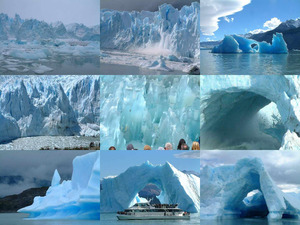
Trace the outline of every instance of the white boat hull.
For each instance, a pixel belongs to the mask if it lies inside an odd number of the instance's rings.
[[[117,215],[117,218],[120,220],[189,220],[190,218],[190,216],[143,216],[127,215]]]

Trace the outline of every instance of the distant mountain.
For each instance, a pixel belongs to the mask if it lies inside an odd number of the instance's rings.
[[[48,187],[42,187],[40,188],[32,188],[24,191],[20,194],[13,195],[7,196],[3,198],[0,198],[0,213],[6,213],[17,212],[18,209],[25,207],[32,204],[33,202],[34,197],[39,196],[45,196],[46,192],[48,189]]]
[[[287,20],[287,21],[280,24],[279,26],[272,30],[263,33],[255,34],[248,38],[253,39],[260,42],[263,41],[267,41],[265,42],[271,43],[273,35],[274,34],[278,33],[282,33],[285,41],[289,50],[297,49],[300,50],[300,19],[296,19],[298,20]]]
[[[45,22],[34,19],[29,19],[23,20],[17,13],[13,19],[2,13],[0,15],[0,40],[7,40],[11,38],[15,38],[18,40],[24,40],[31,41],[35,40],[52,39],[60,38],[62,39],[67,38],[71,38],[80,40],[85,41],[89,40],[96,41],[100,41],[100,25],[91,27],[88,27],[82,24],[74,23],[69,25],[65,25],[61,22],[58,22],[49,24]]]

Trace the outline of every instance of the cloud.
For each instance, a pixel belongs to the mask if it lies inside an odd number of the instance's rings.
[[[229,18],[226,16],[225,15],[224,20],[229,23],[234,21],[234,18]]]
[[[182,153],[173,155],[176,157],[174,158],[192,158],[196,159],[200,158],[200,151],[194,150],[196,151],[189,151]]]
[[[252,31],[251,31],[248,33],[255,34],[266,32],[270,30],[272,30],[279,26],[282,22],[277,18],[275,17],[267,21],[263,24],[263,28],[264,27],[268,29],[256,29]]]
[[[250,4],[252,0],[204,0],[200,1],[200,24],[203,35],[207,35],[210,36],[214,35],[214,32],[218,30],[219,26],[218,27],[219,18],[225,17],[231,15],[232,15],[237,12],[242,11],[244,6]]]
[[[260,158],[263,162],[267,171],[271,174],[270,175],[277,185],[283,189],[286,192],[292,191],[300,187],[299,170],[300,172],[300,151],[236,151],[203,151],[202,149],[201,154],[200,163],[200,167],[202,168],[207,165],[213,166],[228,165],[233,165],[239,160],[243,158],[252,157],[256,157]]]

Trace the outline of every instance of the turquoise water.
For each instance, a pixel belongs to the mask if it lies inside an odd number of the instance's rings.
[[[28,220],[23,218],[26,218],[26,214],[18,213],[0,213],[0,224],[3,225],[95,225],[99,225],[99,221],[93,220],[95,221],[83,220]]]
[[[300,51],[294,51],[287,54],[217,54],[211,53],[211,50],[201,50],[200,63],[200,70],[201,74],[206,75],[219,75],[223,74],[230,75],[293,75],[300,73]]]
[[[289,219],[285,219],[277,221],[269,221],[266,219],[230,219],[226,220],[217,220],[219,221],[213,220],[201,220],[200,223],[202,225],[255,225],[253,224],[262,225],[296,225],[300,224],[300,220]]]
[[[162,220],[148,220],[138,221],[140,220],[135,221],[129,220],[131,221],[121,221],[117,219],[116,214],[117,213],[101,213],[101,225],[197,225],[195,224],[199,225],[200,215],[198,214],[191,214],[191,219],[189,220],[175,220],[171,221],[171,220],[166,221]]]

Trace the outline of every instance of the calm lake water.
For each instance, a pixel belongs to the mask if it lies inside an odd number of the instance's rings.
[[[256,224],[261,225],[296,225],[300,224],[300,220],[288,219],[281,220],[277,221],[269,221],[266,219],[229,219],[227,220],[223,220],[219,221],[213,220],[201,220],[200,223],[202,225],[252,225]]]
[[[211,53],[211,50],[201,50],[200,63],[200,70],[201,74],[206,75],[218,75],[222,74],[241,75],[289,75],[300,74],[300,51],[293,51],[288,54],[217,54]]]
[[[3,225],[95,225],[99,225],[99,221],[95,220],[92,221],[88,220],[31,220],[23,219],[27,216],[26,214],[18,213],[3,213],[1,214],[0,215],[0,224]]]
[[[117,219],[116,214],[117,213],[101,213],[101,225],[130,225],[134,224],[139,225],[178,225],[199,225],[200,219],[200,215],[198,214],[191,214],[191,219],[189,220],[175,220],[171,221],[159,220],[148,220],[140,221],[138,220],[134,221],[128,220],[130,221],[121,221]]]

